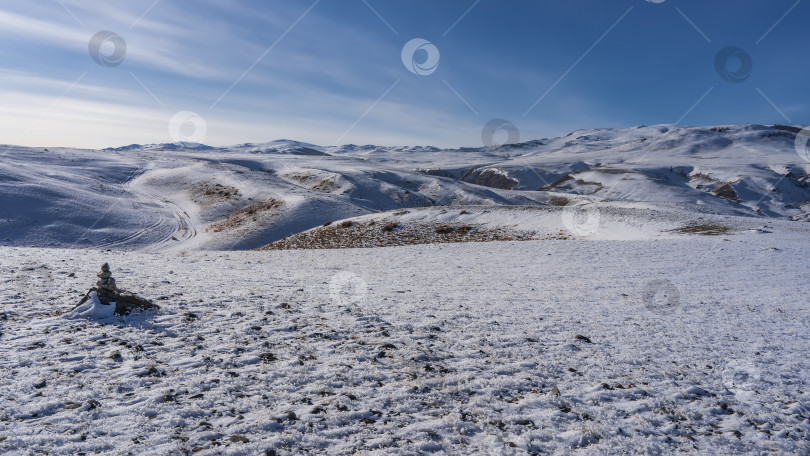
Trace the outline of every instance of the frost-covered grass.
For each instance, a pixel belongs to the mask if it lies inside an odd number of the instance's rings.
[[[413,454],[436,451],[451,454],[606,454],[661,453],[738,454],[743,453],[806,454],[810,449],[810,312],[806,277],[810,248],[805,233],[773,232],[649,241],[535,241],[429,245],[353,250],[164,253],[6,248],[0,250],[0,313],[0,453],[95,454],[316,454]],[[156,301],[163,308],[157,313],[119,319],[84,309],[82,315],[64,314],[76,304],[104,260],[110,263],[118,285]]]

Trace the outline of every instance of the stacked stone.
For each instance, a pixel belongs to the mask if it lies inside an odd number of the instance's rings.
[[[108,263],[104,263],[101,267],[101,271],[97,275],[99,279],[96,284],[99,289],[105,289],[111,291],[117,291],[115,280],[111,275],[110,268]]]
[[[101,267],[101,271],[97,273],[98,280],[96,284],[97,290],[97,294],[101,303],[107,304],[111,301],[114,301],[118,291],[116,286],[115,279],[112,277],[108,263],[104,263]]]
[[[160,309],[159,306],[146,299],[140,297],[132,293],[117,288],[115,280],[112,276],[109,265],[105,262],[97,274],[98,280],[95,288],[91,288],[77,306],[77,308],[86,302],[94,291],[95,291],[100,303],[106,305],[115,303],[114,313],[123,316],[128,315],[133,311],[156,310]]]

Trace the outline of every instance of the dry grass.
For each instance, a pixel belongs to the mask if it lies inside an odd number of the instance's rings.
[[[505,228],[485,228],[468,225],[453,226],[448,224],[420,223],[401,224],[392,222],[378,223],[372,220],[365,222],[355,221],[350,227],[343,227],[341,223],[315,229],[293,235],[260,248],[262,250],[363,248],[374,247],[442,243],[509,241],[540,239],[538,233],[521,231]],[[552,239],[565,239],[553,235]]]
[[[249,222],[254,222],[258,221],[258,217],[263,215],[269,212],[274,211],[284,205],[283,201],[277,200],[271,198],[264,201],[257,202],[237,210],[226,219],[219,222],[212,223],[206,230],[217,233],[226,230],[238,228],[243,226]]]
[[[719,197],[739,203],[739,198],[736,192],[730,184],[726,183],[714,189],[711,193]]]
[[[310,190],[322,193],[332,193],[340,188],[338,181],[339,176],[335,174],[325,176],[320,173],[309,174],[305,173],[291,173],[280,176],[287,180],[307,188]]]
[[[548,204],[552,206],[554,206],[563,207],[568,205],[570,201],[570,199],[562,196],[551,196],[548,200]]]
[[[455,229],[454,227],[447,225],[439,225],[441,226],[437,226],[435,230],[437,234],[445,234],[453,232]]]
[[[571,173],[562,177],[553,183],[540,189],[542,191],[559,191],[564,193],[569,189],[573,189],[577,187],[593,187],[593,191],[587,192],[590,194],[596,193],[603,188],[603,185],[597,182],[590,182],[579,179],[575,179],[573,175],[578,173]],[[590,171],[597,171],[610,174],[616,174],[625,173],[625,170],[603,169],[593,169]]]
[[[695,222],[679,228],[668,231],[684,234],[692,234],[714,236],[723,235],[727,234],[731,231],[730,227],[713,223],[703,223]]]
[[[191,196],[193,201],[202,205],[209,205],[229,201],[235,201],[241,198],[241,193],[236,187],[222,185],[211,180],[195,183],[191,188]]]
[[[448,234],[456,232],[462,234],[468,233],[472,230],[472,226],[468,225],[462,225],[457,227],[450,225],[444,224],[436,227],[435,232],[440,235]]]

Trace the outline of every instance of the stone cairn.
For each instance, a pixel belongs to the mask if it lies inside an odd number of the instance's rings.
[[[159,309],[159,306],[130,292],[118,288],[115,280],[112,276],[108,262],[104,263],[97,274],[98,280],[95,287],[90,289],[78,305],[82,305],[89,299],[91,292],[96,292],[99,302],[104,305],[115,304],[115,309],[114,313],[118,315],[127,315],[136,310],[142,310]]]
[[[101,270],[96,274],[99,279],[96,283],[96,290],[99,301],[103,304],[108,304],[115,301],[117,290],[115,279],[111,275],[109,264],[105,263],[101,266]]]

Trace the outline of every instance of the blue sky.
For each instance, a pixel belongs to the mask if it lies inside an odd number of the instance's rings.
[[[715,1],[695,0],[588,0],[556,1],[436,0],[158,1],[41,0],[3,3],[0,14],[0,143],[39,146],[101,147],[173,141],[170,120],[179,112],[195,112],[202,123],[180,122],[180,135],[214,145],[293,139],[324,145],[345,144],[480,146],[482,127],[493,118],[505,118],[518,128],[522,140],[563,135],[575,129],[676,123],[695,125],[746,123],[810,124],[809,74],[810,0]],[[415,37],[431,42],[439,52],[439,65],[428,75],[413,74],[402,61],[402,47]],[[116,66],[99,64],[91,57],[88,44],[98,31],[112,31],[127,45],[124,61]],[[739,48],[753,63],[737,83],[724,79],[714,65],[719,52],[730,45]],[[739,71],[739,51],[724,65],[732,74]],[[115,51],[114,42],[103,42],[96,55],[103,57]],[[418,66],[427,55],[423,49],[414,55]]]

